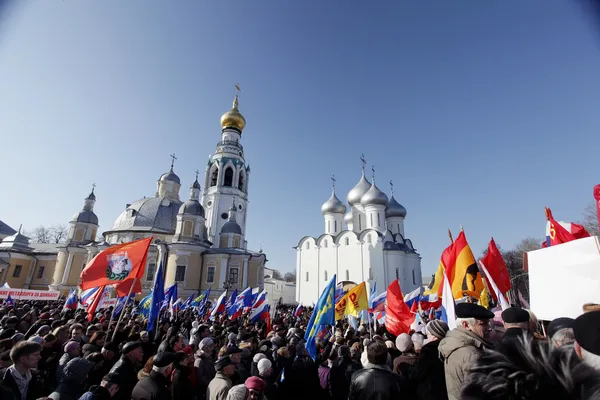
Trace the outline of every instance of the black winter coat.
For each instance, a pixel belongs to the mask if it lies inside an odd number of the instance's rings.
[[[131,394],[131,400],[171,400],[171,394],[169,388],[169,379],[155,371],[151,371],[149,376],[142,378],[135,386]]]
[[[130,400],[133,389],[138,382],[137,374],[140,368],[137,368],[134,364],[127,356],[123,355],[115,364],[110,371],[111,372],[119,373],[123,379],[123,383],[120,387],[118,392],[114,396],[113,400]]]
[[[335,400],[347,400],[352,376],[354,373],[362,368],[361,364],[351,358],[341,357],[336,360],[331,368],[329,377],[330,383],[330,391],[331,397]]]
[[[438,351],[438,347],[440,342],[438,340],[427,343],[423,346],[416,361],[411,368],[409,375],[409,383],[415,388],[416,394],[419,400],[444,400],[448,399],[445,377],[444,364]]]
[[[171,395],[173,399],[182,400],[191,400],[195,398],[196,392],[194,388],[190,379],[190,368],[183,366],[178,366],[174,370],[172,376],[171,391]]]
[[[389,368],[382,366],[372,366],[358,371],[353,375],[348,398],[350,400],[389,400],[408,399],[412,398],[410,391],[407,390],[405,381],[402,377],[392,372]]]
[[[21,394],[13,377],[8,368],[1,373],[0,378],[0,399],[5,400],[22,400]],[[28,385],[26,400],[36,400],[44,394],[40,392],[41,386],[38,382],[38,374],[32,371],[32,378]]]

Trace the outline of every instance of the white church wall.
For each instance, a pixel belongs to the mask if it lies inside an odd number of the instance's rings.
[[[338,257],[337,268],[338,272],[337,281],[352,281],[358,283],[362,281],[362,268],[363,258],[361,255],[361,246],[354,233],[348,231],[339,235],[336,241],[339,245],[338,250]]]
[[[317,293],[319,296],[326,285],[336,272],[336,258],[337,249],[332,237],[328,235],[322,235],[317,242],[318,252],[318,275],[315,275],[317,289]]]
[[[377,282],[377,292],[380,293],[388,287],[385,277],[384,271],[383,244],[377,233],[374,231],[366,231],[362,239],[363,268],[362,272],[366,283],[369,295],[374,282]]]
[[[318,272],[319,255],[315,240],[311,236],[300,242],[300,267],[297,273],[297,283],[299,287],[299,297],[298,301],[304,305],[310,306],[314,300],[316,302],[320,294],[318,291],[318,280],[319,270]]]
[[[403,293],[406,294],[414,290],[421,285],[420,268],[420,260],[417,254],[408,254],[402,251],[385,251],[388,268],[388,273],[390,281],[393,281],[397,276]],[[415,275],[415,279],[413,284],[413,270]],[[396,274],[396,269],[398,269],[397,275]]]

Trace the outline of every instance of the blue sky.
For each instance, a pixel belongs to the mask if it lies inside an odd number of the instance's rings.
[[[219,118],[231,105],[236,81],[241,84],[240,109],[248,121],[242,140],[251,169],[248,238],[250,248],[264,247],[272,267],[285,271],[295,269],[295,245],[302,236],[322,234],[324,225],[319,206],[329,197],[332,173],[337,177],[338,196],[343,199],[360,177],[360,153],[375,165],[378,185],[389,191],[388,180],[394,180],[397,200],[409,210],[404,229],[422,256],[423,274],[432,274],[448,241],[447,227],[458,233],[461,224],[476,254],[482,252],[491,236],[506,249],[528,236],[544,235],[544,206],[550,206],[558,220],[579,220],[584,207],[592,201],[592,186],[600,182],[597,157],[600,140],[600,36],[577,3],[554,1],[406,1],[398,2],[131,0],[65,1],[18,1],[0,25],[0,124],[3,173],[0,200],[0,219],[16,228],[65,223],[79,210],[94,181],[98,184],[96,210],[103,230],[109,229],[126,204],[155,192],[156,179],[169,168],[169,153],[177,153],[176,171],[182,179],[184,197],[198,167],[202,171],[220,136]]]

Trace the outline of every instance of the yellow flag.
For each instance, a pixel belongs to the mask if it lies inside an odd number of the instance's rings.
[[[335,310],[335,319],[336,321],[344,318],[344,315],[352,315],[357,317],[360,311],[368,309],[368,302],[366,286],[365,282],[363,282],[353,288],[336,303]]]
[[[487,309],[489,309],[489,293],[488,293],[486,288],[484,286],[484,288],[481,292],[479,300],[479,305],[484,307]]]

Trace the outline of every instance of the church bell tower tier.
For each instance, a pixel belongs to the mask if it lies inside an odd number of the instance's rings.
[[[246,124],[245,119],[238,109],[239,86],[236,84],[236,93],[232,108],[221,117],[221,141],[217,143],[216,151],[209,159],[206,169],[204,194],[201,202],[206,213],[207,238],[215,246],[219,246],[219,235],[223,226],[228,222],[231,205],[236,204],[236,222],[241,228],[242,236],[245,236],[246,222],[246,215],[248,203],[248,180],[250,173],[250,167],[245,163],[243,147],[240,143],[242,132]]]

